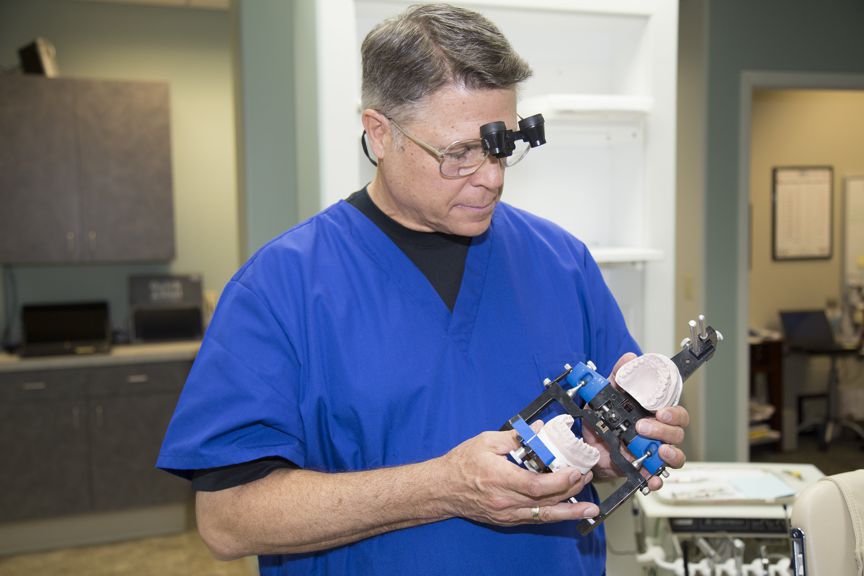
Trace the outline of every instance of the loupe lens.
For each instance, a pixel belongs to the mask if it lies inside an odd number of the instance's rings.
[[[545,134],[545,122],[542,114],[536,114],[518,121],[519,128],[525,139],[531,147],[536,147],[546,143]]]
[[[529,143],[520,140],[515,143],[513,152],[507,157],[503,159],[503,163],[508,168],[515,165],[525,157],[530,149]]]
[[[508,156],[511,149],[508,145],[507,130],[504,121],[498,121],[485,124],[480,127],[480,135],[489,153],[498,158],[502,158]]]

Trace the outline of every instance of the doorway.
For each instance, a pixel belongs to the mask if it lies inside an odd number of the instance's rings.
[[[843,270],[843,186],[845,177],[864,174],[864,76],[781,73],[744,73],[742,83],[739,199],[749,215],[749,236],[745,259],[739,262],[739,273],[749,279],[740,298],[741,316],[747,320],[752,333],[745,359],[755,375],[752,389],[739,390],[743,399],[755,397],[763,404],[760,422],[748,422],[748,445],[751,461],[811,462],[828,475],[847,470],[851,455],[860,459],[860,442],[842,437],[826,452],[818,451],[817,434],[797,435],[798,422],[821,418],[827,406],[824,397],[829,363],[827,358],[808,358],[786,354],[773,338],[782,337],[778,311],[796,309],[818,309],[841,302],[844,293]],[[833,176],[829,258],[804,260],[773,260],[773,223],[773,172],[774,168],[813,166],[830,167]],[[840,364],[842,384],[864,386],[864,372],[853,363]],[[770,377],[775,377],[779,361],[781,382],[772,393]],[[748,387],[746,379],[740,386]]]

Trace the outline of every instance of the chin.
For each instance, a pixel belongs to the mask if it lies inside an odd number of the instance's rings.
[[[450,233],[462,236],[471,237],[475,237],[481,235],[486,232],[491,224],[491,217],[481,221],[467,222],[461,222],[453,225]]]

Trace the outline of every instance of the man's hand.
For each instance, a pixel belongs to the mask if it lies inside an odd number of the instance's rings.
[[[667,464],[671,468],[681,468],[685,462],[686,457],[682,450],[676,446],[684,440],[684,430],[689,424],[689,414],[683,406],[673,406],[660,409],[655,414],[655,418],[644,418],[636,423],[636,432],[645,437],[655,439],[664,443],[659,450],[659,455]],[[598,449],[601,453],[599,461],[593,470],[599,478],[610,478],[620,476],[620,472],[613,466],[608,447],[587,427],[582,429],[585,441]],[[637,356],[632,353],[627,353],[620,358],[615,365],[609,378],[610,383],[615,386],[615,375],[621,366]],[[649,480],[648,487],[653,491],[662,488],[662,479],[654,477]],[[634,459],[627,449],[622,446],[621,450],[630,460]]]
[[[565,501],[582,491],[592,478],[592,472],[584,475],[575,469],[543,474],[528,471],[507,460],[507,454],[520,446],[516,432],[512,430],[503,432],[485,432],[462,443],[441,458],[446,473],[453,484],[452,497],[448,502],[450,514],[489,524],[508,525],[569,520],[579,520],[596,516],[600,511],[594,503],[570,503]],[[537,432],[543,423],[536,420],[531,426]]]

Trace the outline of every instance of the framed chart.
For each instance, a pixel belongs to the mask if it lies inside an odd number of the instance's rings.
[[[772,172],[772,256],[774,260],[826,259],[832,258],[833,218],[832,204],[833,192],[833,171],[832,167],[816,166],[794,166],[792,167],[775,167]]]
[[[847,284],[856,285],[864,285],[864,176],[848,176],[844,178],[844,201],[842,213],[844,222],[843,238],[844,268],[844,280]]]

